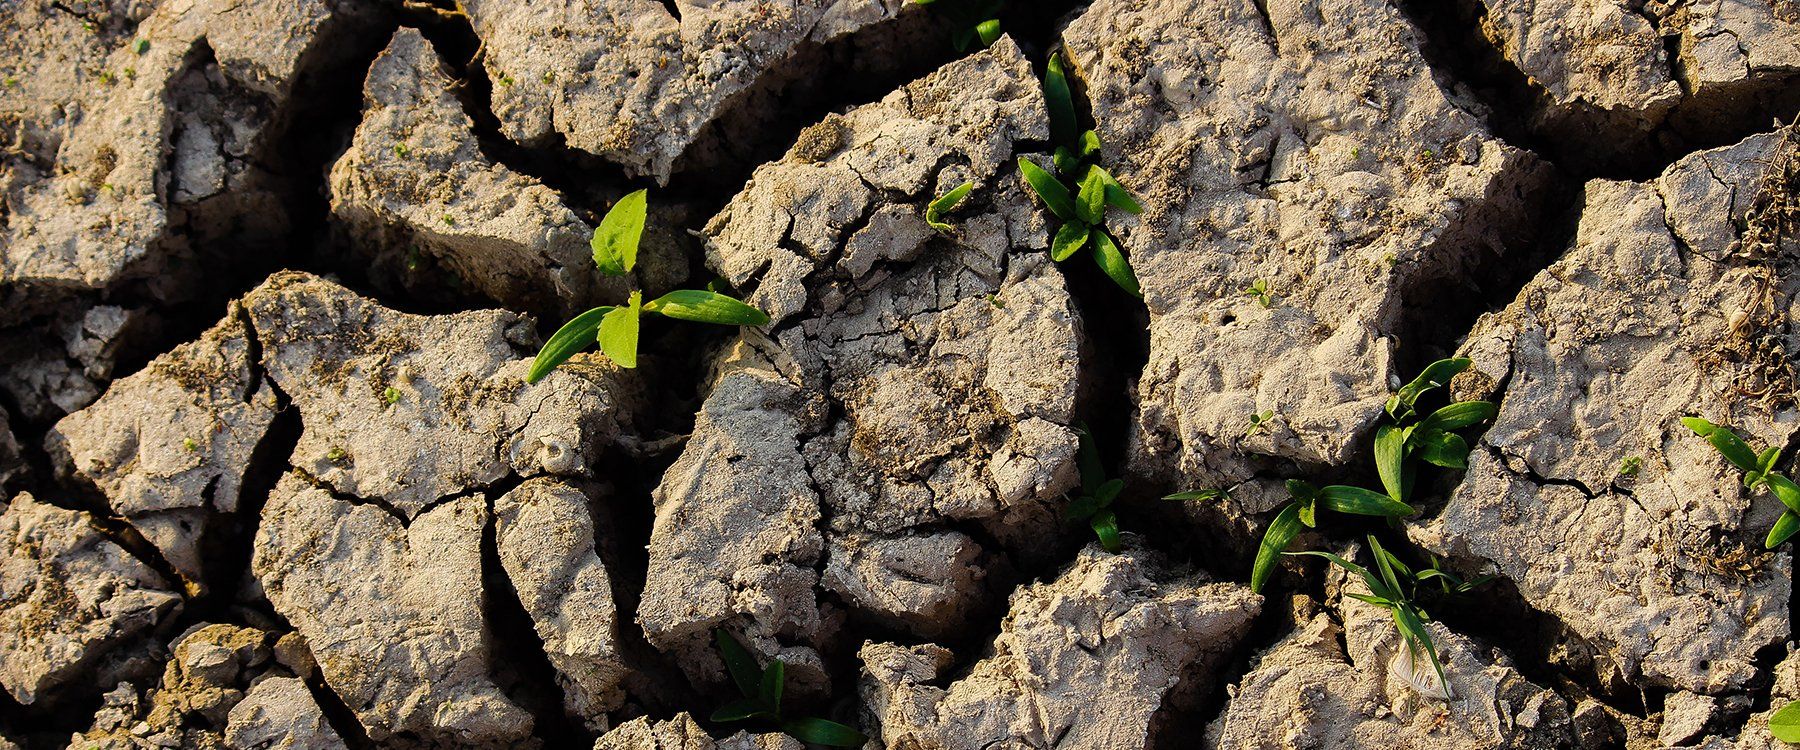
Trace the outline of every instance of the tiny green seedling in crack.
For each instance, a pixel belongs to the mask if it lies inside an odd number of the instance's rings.
[[[327,451],[326,456],[327,460],[336,463],[344,461],[348,456],[347,451],[341,447],[332,447]]]
[[[135,54],[140,55],[146,54],[149,50],[151,45],[150,41],[146,39],[139,39],[134,43],[133,48]]]
[[[1268,282],[1264,279],[1256,279],[1251,285],[1243,289],[1241,293],[1246,296],[1254,297],[1261,306],[1266,309],[1271,307],[1274,302],[1274,296],[1270,289]]]
[[[973,181],[962,184],[948,191],[928,204],[925,216],[928,225],[940,232],[952,232],[955,228],[942,218],[958,206],[974,188]]]
[[[783,733],[800,741],[834,747],[860,747],[869,740],[862,733],[846,725],[820,718],[789,718],[783,713],[782,702],[785,685],[785,662],[773,658],[766,667],[759,666],[754,656],[735,636],[721,628],[714,630],[715,640],[728,672],[742,696],[722,706],[711,715],[711,721],[722,723],[757,721],[777,728]]]
[[[191,438],[184,438],[182,442],[183,447],[188,453],[197,452],[199,447],[198,442]]]
[[[1772,550],[1800,531],[1800,486],[1785,476],[1772,470],[1780,458],[1781,449],[1773,445],[1759,453],[1734,432],[1700,417],[1683,417],[1681,422],[1696,434],[1705,439],[1725,457],[1727,461],[1744,473],[1742,486],[1752,491],[1766,485],[1786,508],[1765,538],[1765,547]]]
[[[914,0],[915,4],[930,7],[950,20],[956,28],[952,35],[952,42],[957,52],[965,52],[979,39],[981,49],[991,45],[1000,37],[1002,30],[998,15],[1005,4],[1004,0]]]
[[[1437,568],[1414,572],[1381,546],[1374,536],[1368,536],[1367,543],[1380,571],[1379,576],[1363,567],[1331,553],[1310,551],[1287,554],[1321,557],[1359,577],[1368,590],[1368,595],[1345,591],[1345,595],[1385,609],[1389,612],[1406,649],[1392,663],[1422,695],[1448,701],[1453,695],[1439,656],[1426,625],[1432,618],[1414,602],[1419,582],[1438,580],[1448,592],[1461,593],[1480,585],[1485,579],[1467,583]],[[1417,666],[1421,654],[1428,659],[1435,677],[1435,685],[1419,678]]]
[[[1248,420],[1249,424],[1245,431],[1243,436],[1248,439],[1259,431],[1267,428],[1274,418],[1275,414],[1273,410],[1265,410],[1261,412],[1251,414]]]
[[[1060,263],[1089,247],[1098,266],[1114,283],[1135,297],[1142,297],[1140,286],[1130,262],[1103,224],[1109,206],[1136,215],[1144,209],[1112,174],[1094,162],[1100,154],[1100,140],[1093,130],[1077,132],[1075,106],[1060,54],[1053,52],[1048,61],[1043,88],[1049,115],[1052,140],[1057,143],[1053,160],[1054,175],[1024,156],[1018,157],[1018,166],[1028,185],[1054,217],[1062,222],[1051,237],[1051,258]]]
[[[1064,508],[1064,518],[1070,522],[1085,523],[1092,529],[1104,549],[1115,554],[1121,547],[1116,515],[1109,507],[1125,487],[1121,479],[1106,477],[1097,447],[1085,426],[1078,425],[1075,429],[1078,436],[1078,471],[1081,483],[1080,495]]]
[[[389,405],[395,405],[402,399],[402,392],[397,388],[393,386],[386,386],[382,393],[382,398],[385,403]]]
[[[625,306],[600,306],[577,315],[553,334],[533,361],[526,380],[533,384],[578,352],[597,343],[603,353],[622,368],[636,368],[641,316],[648,313],[681,320],[724,325],[759,326],[769,323],[768,314],[729,295],[710,290],[674,290],[646,303],[640,291],[632,291]],[[622,197],[603,218],[590,240],[597,270],[608,276],[623,276],[633,272],[647,215],[647,191],[639,190]]]
[[[1635,456],[1623,458],[1617,472],[1618,477],[1635,477],[1640,473],[1642,466],[1642,458]]]

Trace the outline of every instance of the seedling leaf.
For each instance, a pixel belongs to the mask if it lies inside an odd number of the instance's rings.
[[[1227,491],[1219,489],[1201,489],[1174,493],[1161,497],[1165,500],[1187,501],[1192,500],[1211,500],[1220,499],[1228,496]]]
[[[1299,502],[1299,508],[1298,517],[1302,524],[1309,528],[1316,528],[1316,510],[1317,504],[1316,499],[1309,499]]]
[[[1427,366],[1414,380],[1401,388],[1388,402],[1387,411],[1396,420],[1403,419],[1412,415],[1418,398],[1432,389],[1446,385],[1452,377],[1466,369],[1473,363],[1468,358],[1450,358],[1436,361]]]
[[[1317,496],[1327,509],[1342,513],[1373,516],[1404,517],[1415,513],[1413,508],[1386,495],[1357,487],[1335,485],[1322,488]]]
[[[817,718],[804,718],[784,721],[781,726],[784,733],[796,739],[806,742],[834,747],[860,747],[868,741],[867,737],[856,730],[839,723]]]
[[[1301,501],[1315,499],[1318,494],[1318,488],[1305,480],[1295,479],[1287,479],[1284,484],[1286,490],[1294,500]]]
[[[1412,428],[1403,428],[1392,425],[1382,425],[1377,431],[1374,443],[1375,458],[1379,476],[1390,497],[1399,502],[1405,502],[1405,489],[1402,481],[1406,443]]]
[[[1796,533],[1800,531],[1800,516],[1790,509],[1783,512],[1771,529],[1765,541],[1765,548],[1773,549],[1786,541]]]
[[[1127,259],[1114,243],[1110,236],[1104,230],[1096,229],[1091,233],[1094,244],[1094,256],[1101,269],[1121,288],[1136,297],[1142,297],[1138,281]]]
[[[1715,425],[1700,417],[1683,418],[1682,422],[1697,434],[1705,438],[1731,463],[1743,472],[1755,472],[1758,468],[1758,456],[1742,439],[1729,429]]]
[[[640,189],[624,196],[608,211],[593,234],[591,241],[596,266],[604,275],[621,276],[633,270],[643,229],[645,224],[647,199],[645,190]]]
[[[744,325],[757,326],[766,325],[769,321],[767,314],[757,308],[730,296],[707,290],[678,290],[666,294],[644,305],[643,310],[671,318],[690,321],[726,325]]]
[[[1076,113],[1060,54],[1053,51],[1048,60],[1043,85],[1043,91],[1048,112],[1051,138],[1053,143],[1068,146],[1072,149],[1077,147]]]
[[[535,383],[574,354],[594,344],[598,330],[604,317],[615,309],[612,305],[592,308],[570,320],[555,332],[536,356],[526,376],[527,383]]]
[[[785,663],[779,659],[774,659],[762,673],[758,694],[760,700],[771,714],[779,715],[783,695],[785,679]]]
[[[756,659],[738,639],[723,628],[715,628],[715,641],[727,670],[743,696],[752,697],[757,696],[763,671],[758,665]]]
[[[1273,572],[1276,561],[1282,556],[1284,550],[1300,531],[1301,525],[1298,517],[1299,509],[1298,504],[1289,504],[1273,519],[1260,544],[1253,565],[1251,587],[1254,592],[1259,592]]]
[[[1054,261],[1061,262],[1072,256],[1087,243],[1090,235],[1090,226],[1078,220],[1065,222],[1054,236],[1052,243],[1051,256]]]
[[[1104,549],[1115,554],[1121,548],[1116,516],[1113,511],[1104,509],[1095,513],[1090,521],[1090,525],[1096,534]]]
[[[1084,425],[1078,425],[1076,430],[1078,438],[1078,468],[1083,494],[1094,495],[1105,481],[1104,470],[1100,456],[1091,434]]]
[[[926,218],[928,225],[940,231],[951,231],[955,228],[941,218],[956,207],[974,189],[974,183],[970,181],[957,186],[931,202],[927,207]]]
[[[1103,484],[1095,491],[1095,495],[1101,503],[1102,507],[1108,506],[1120,493],[1124,486],[1123,480],[1115,478],[1107,481]]]
[[[1060,220],[1067,221],[1077,218],[1075,206],[1067,188],[1051,175],[1029,159],[1021,156],[1017,160],[1021,171],[1028,184],[1044,203],[1047,209]]]
[[[1053,150],[1053,165],[1058,173],[1066,174],[1071,173],[1080,166],[1081,157],[1068,147],[1059,145]]]
[[[712,713],[710,720],[714,722],[733,722],[756,718],[772,717],[758,700],[750,698],[740,698],[732,701],[719,708]]]
[[[1090,519],[1104,506],[1096,496],[1084,494],[1069,503],[1064,509],[1064,517],[1070,521],[1078,521]]]
[[[1090,174],[1098,174],[1105,187],[1105,199],[1109,205],[1135,215],[1142,213],[1143,208],[1123,185],[1108,171],[1097,165],[1092,165],[1090,169]]]
[[[615,308],[604,316],[600,322],[597,339],[602,351],[623,369],[635,368],[637,361],[637,350],[640,326],[641,293],[635,291],[631,293],[629,307]]]
[[[1096,173],[1090,170],[1080,182],[1075,205],[1077,218],[1090,225],[1097,225],[1103,221],[1105,206],[1105,184]]]
[[[1800,486],[1781,474],[1771,473],[1767,475],[1767,483],[1774,494],[1789,510],[1795,513],[1800,513]]]
[[[1780,708],[1769,720],[1769,728],[1773,736],[1780,741],[1791,744],[1800,743],[1800,701],[1793,701]]]
[[[976,31],[984,46],[990,46],[1001,36],[1001,25],[999,19],[988,19],[977,26]]]
[[[1441,467],[1455,469],[1464,469],[1470,449],[1466,441],[1458,434],[1437,430],[1418,429],[1414,431],[1411,441],[1415,444],[1414,453],[1424,461]]]
[[[1096,132],[1092,130],[1086,130],[1081,133],[1079,140],[1079,150],[1082,157],[1091,157],[1097,155],[1101,149],[1101,142]]]
[[[1493,403],[1484,401],[1467,401],[1454,403],[1440,408],[1421,423],[1421,429],[1427,430],[1454,431],[1493,418],[1497,412],[1497,407]]]

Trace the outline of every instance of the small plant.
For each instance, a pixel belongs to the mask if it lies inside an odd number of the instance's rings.
[[[398,404],[402,397],[402,392],[397,388],[392,386],[388,386],[383,389],[382,396],[383,401],[390,405]]]
[[[1064,517],[1071,522],[1085,522],[1094,531],[1104,550],[1115,553],[1121,549],[1116,514],[1108,508],[1124,488],[1123,480],[1115,478],[1107,480],[1098,451],[1091,434],[1084,426],[1077,426],[1078,444],[1078,467],[1081,483],[1081,494],[1064,509]]]
[[[1800,701],[1790,701],[1770,717],[1768,725],[1771,733],[1776,739],[1789,744],[1800,744]]]
[[[133,44],[133,49],[136,54],[141,55],[146,54],[150,48],[151,44],[149,40],[145,39],[139,39]]]
[[[928,225],[941,232],[953,231],[954,227],[943,220],[943,216],[960,204],[972,190],[974,186],[974,182],[965,182],[929,203],[925,215]]]
[[[340,462],[347,458],[347,451],[341,447],[331,447],[326,454],[327,459],[333,462]]]
[[[1443,700],[1451,699],[1451,691],[1435,646],[1425,625],[1430,619],[1429,615],[1414,602],[1418,582],[1430,579],[1455,578],[1434,568],[1415,574],[1399,560],[1385,550],[1373,536],[1368,536],[1367,542],[1380,572],[1379,577],[1367,569],[1331,553],[1310,551],[1289,554],[1321,557],[1360,577],[1370,594],[1359,594],[1345,591],[1345,595],[1388,610],[1405,645],[1405,663],[1398,663],[1401,654],[1397,654],[1395,664],[1421,694]],[[1417,678],[1417,662],[1421,653],[1428,658],[1436,677],[1435,685]],[[1457,581],[1457,588],[1465,591],[1480,583],[1467,584]]]
[[[1618,475],[1622,477],[1634,477],[1640,473],[1642,466],[1642,458],[1635,456],[1631,456],[1623,459],[1617,471]]]
[[[1743,486],[1751,491],[1765,484],[1786,508],[1773,526],[1765,539],[1765,548],[1774,549],[1800,531],[1800,486],[1772,469],[1780,459],[1781,449],[1772,445],[1760,453],[1755,452],[1744,440],[1731,430],[1699,417],[1686,417],[1681,420],[1684,425],[1710,443],[1733,465],[1743,472]]]
[[[1004,5],[1004,0],[913,0],[917,5],[930,6],[948,18],[957,28],[951,39],[957,52],[967,51],[978,39],[982,48],[992,45],[1002,33],[1000,21],[997,16]]]
[[[1271,307],[1274,301],[1274,297],[1266,280],[1258,278],[1250,285],[1242,290],[1243,295],[1255,297],[1259,304],[1266,309]]]
[[[785,663],[778,659],[772,659],[766,668],[760,666],[747,648],[723,628],[714,630],[716,643],[729,673],[742,697],[721,707],[711,715],[711,721],[723,723],[746,721],[760,721],[775,726],[783,733],[800,741],[835,747],[860,747],[868,741],[862,733],[846,725],[820,718],[786,718],[781,706],[785,684]]]
[[[182,442],[183,448],[190,453],[198,450],[198,444],[193,438],[184,438]]]
[[[410,154],[410,147],[404,143],[396,143],[393,147],[396,156],[404,158]]]
[[[1184,501],[1199,500],[1215,500],[1229,498],[1229,493],[1223,489],[1202,489],[1178,492],[1163,496],[1164,500]]]
[[[765,325],[770,321],[766,313],[733,297],[709,290],[675,290],[645,304],[640,291],[631,292],[626,306],[600,306],[577,315],[553,334],[534,360],[527,374],[527,382],[535,383],[579,351],[597,343],[603,353],[622,368],[636,368],[641,315],[650,313],[681,320],[727,325]],[[597,270],[608,276],[623,276],[633,271],[647,214],[647,191],[639,190],[622,197],[603,218],[590,240]]]
[[[1075,107],[1059,53],[1050,56],[1042,89],[1048,106],[1052,139],[1057,143],[1053,159],[1056,176],[1021,155],[1017,163],[1026,181],[1053,216],[1062,222],[1052,237],[1051,258],[1059,263],[1090,246],[1096,262],[1105,274],[1128,293],[1141,298],[1140,285],[1128,260],[1104,226],[1104,216],[1108,206],[1136,215],[1144,209],[1108,171],[1093,162],[1100,154],[1100,140],[1093,130],[1077,132]]]
[[[1317,511],[1319,507],[1345,514],[1398,518],[1411,515],[1414,511],[1412,507],[1380,493],[1352,486],[1334,485],[1319,488],[1303,480],[1291,479],[1286,481],[1286,488],[1292,501],[1281,510],[1265,532],[1254,559],[1251,581],[1251,590],[1259,592],[1272,574],[1281,555],[1302,528],[1317,528]]]
[[[1249,425],[1244,434],[1245,439],[1250,437],[1260,430],[1265,429],[1271,422],[1275,416],[1273,410],[1265,410],[1259,413],[1253,413],[1249,418]]]

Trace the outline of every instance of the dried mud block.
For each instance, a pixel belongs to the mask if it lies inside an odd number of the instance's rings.
[[[1052,505],[1075,481],[1072,418],[1080,381],[1081,324],[1060,274],[1044,254],[1049,235],[1013,169],[1014,144],[1048,137],[1041,93],[1029,64],[1010,40],[1003,40],[885,97],[809,127],[783,160],[765,165],[707,228],[709,263],[775,320],[766,331],[747,331],[720,356],[691,439],[657,490],[648,582],[638,616],[652,645],[672,653],[690,676],[705,683],[725,679],[710,634],[720,625],[741,633],[753,650],[788,661],[790,681],[802,692],[823,689],[824,671],[819,655],[845,612],[825,600],[822,585],[857,613],[922,635],[955,631],[983,598],[994,557],[1018,550],[1041,554],[1059,524]],[[952,216],[955,232],[936,234],[922,220],[928,201],[968,180],[976,189]]]
[[[1122,750],[1146,747],[1166,698],[1186,679],[1209,684],[1214,666],[1246,635],[1262,599],[1240,585],[1210,582],[1198,575],[1176,577],[1158,568],[1147,551],[1131,546],[1116,556],[1091,545],[1055,580],[1018,589],[990,652],[963,676],[945,685],[954,656],[938,645],[864,644],[862,700],[879,725],[878,739],[888,747],[924,750],[974,750],[999,746],[1056,746]]]
[[[218,749],[228,748],[224,732],[226,721],[253,681],[274,666],[270,646],[275,636],[260,630],[224,624],[199,625],[176,640],[160,680],[141,692],[128,682],[107,693],[90,729],[74,738],[72,747],[135,748],[167,747]]]
[[[1694,414],[1728,426],[1756,445],[1790,446],[1796,434],[1793,303],[1800,286],[1779,268],[1778,255],[1794,253],[1794,232],[1774,233],[1771,221],[1795,222],[1795,209],[1770,205],[1771,195],[1793,200],[1795,135],[1784,131],[1686,157],[1649,182],[1590,181],[1578,231],[1564,256],[1525,287],[1512,306],[1482,318],[1462,348],[1476,364],[1452,385],[1468,395],[1497,401],[1500,413],[1472,453],[1469,470],[1441,512],[1408,528],[1414,540],[1440,554],[1493,565],[1534,608],[1550,613],[1601,650],[1632,685],[1714,694],[1743,690],[1754,677],[1756,652],[1789,637],[1792,557],[1788,547],[1765,552],[1762,539],[1783,508],[1768,492],[1745,492],[1738,472],[1678,420]]]
[[[621,725],[597,740],[593,750],[803,750],[805,744],[777,732],[758,735],[741,732],[722,740],[715,740],[686,713],[682,712],[668,721],[653,721],[647,718],[634,719]]]
[[[341,737],[332,730],[316,700],[301,679],[294,677],[268,677],[253,684],[229,713],[225,733],[227,745],[235,750],[341,750],[347,747]]]

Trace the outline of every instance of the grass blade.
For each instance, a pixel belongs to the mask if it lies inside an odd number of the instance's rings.
[[[1066,186],[1026,157],[1020,156],[1017,161],[1021,171],[1028,184],[1044,203],[1048,210],[1059,219],[1068,221],[1076,218],[1076,210],[1071,196]]]
[[[1054,144],[1064,145],[1074,149],[1078,148],[1077,136],[1076,113],[1060,53],[1054,51],[1048,59],[1043,86],[1043,92],[1048,112],[1051,138]]]
[[[591,309],[577,316],[566,323],[554,333],[535,357],[526,377],[527,383],[535,383],[574,354],[594,344],[603,318],[615,309],[610,305]]]
[[[1298,517],[1299,509],[1298,504],[1288,504],[1272,521],[1261,542],[1254,560],[1251,581],[1252,591],[1259,592],[1272,574],[1276,563],[1292,540],[1300,532],[1301,524]]]
[[[1342,513],[1371,516],[1404,517],[1414,514],[1414,509],[1408,505],[1395,500],[1384,494],[1361,488],[1341,485],[1323,487],[1319,492],[1319,499],[1327,509]]]
[[[1142,298],[1142,294],[1135,274],[1127,259],[1106,232],[1096,228],[1091,234],[1094,245],[1094,257],[1104,273],[1120,287],[1135,297]]]
[[[941,219],[943,216],[952,210],[964,200],[974,187],[974,182],[968,181],[952,189],[928,204],[925,216],[928,225],[940,231],[952,231],[954,227]]]
[[[800,741],[833,747],[862,747],[869,739],[857,730],[839,723],[817,718],[803,718],[784,721],[781,726],[784,733]]]
[[[620,276],[633,270],[646,219],[647,193],[641,189],[624,196],[609,210],[595,230],[590,242],[596,267],[605,275]]]
[[[785,683],[785,663],[778,658],[772,660],[761,676],[758,695],[768,712],[778,716],[781,712],[781,705]]]
[[[750,651],[733,635],[721,627],[714,630],[715,641],[728,672],[741,694],[749,698],[757,695],[763,671]]]
[[[644,311],[656,313],[670,318],[690,321],[726,325],[744,325],[757,326],[766,325],[769,321],[768,315],[759,309],[728,295],[706,290],[678,290],[666,294],[644,305]]]

